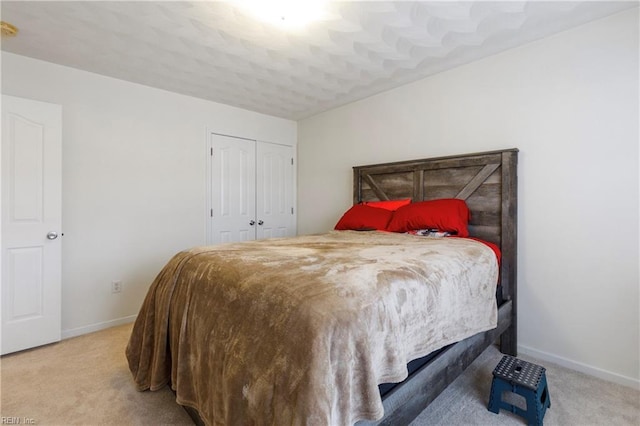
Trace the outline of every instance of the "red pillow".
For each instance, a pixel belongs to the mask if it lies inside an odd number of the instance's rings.
[[[387,225],[393,214],[393,212],[385,209],[373,207],[362,204],[357,204],[352,207],[346,212],[344,214],[338,222],[335,227],[336,230],[385,230]]]
[[[467,226],[470,216],[470,212],[464,200],[458,199],[439,199],[412,203],[400,208],[393,213],[393,217],[387,227],[387,230],[393,232],[406,232],[410,230],[423,229],[437,229],[441,231],[455,232],[457,236],[464,237],[469,236]]]
[[[411,203],[411,198],[407,199],[398,200],[378,201],[371,201],[361,203],[367,205],[373,207],[385,209],[391,211],[395,211],[399,208],[403,206],[407,205]]]

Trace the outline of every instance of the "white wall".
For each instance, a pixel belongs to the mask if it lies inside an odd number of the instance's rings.
[[[638,104],[638,9],[633,9],[378,95],[299,122],[298,230],[300,234],[330,230],[352,201],[352,166],[515,147],[519,148],[519,351],[638,388],[639,384],[639,243]]]
[[[296,143],[296,123],[223,105],[2,52],[2,93],[59,104],[63,111],[63,274],[62,319],[63,337],[72,336],[129,320],[136,314],[152,280],[173,254],[185,248],[205,244],[206,128],[217,132],[291,145]],[[110,286],[113,279],[122,279],[124,286],[122,294],[111,294]]]

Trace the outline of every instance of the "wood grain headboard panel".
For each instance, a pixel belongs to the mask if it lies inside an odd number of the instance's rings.
[[[414,202],[441,198],[458,198],[466,200],[471,213],[469,228],[470,235],[498,244],[503,254],[501,273],[503,297],[509,298],[510,293],[515,293],[517,226],[517,149],[496,151],[387,163],[354,167],[354,204],[364,201],[372,201],[411,198]]]

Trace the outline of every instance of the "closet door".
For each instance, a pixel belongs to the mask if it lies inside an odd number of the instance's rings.
[[[256,239],[256,223],[255,219],[256,199],[256,170],[255,166],[256,156],[256,142],[252,140],[220,135],[211,133],[212,156],[211,163],[211,243],[230,242],[252,240]]]
[[[256,218],[258,239],[291,236],[295,235],[294,229],[293,192],[293,147],[257,141],[257,160],[256,164],[257,186]]]

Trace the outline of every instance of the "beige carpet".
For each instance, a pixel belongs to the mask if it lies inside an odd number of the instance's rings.
[[[70,339],[54,344],[2,357],[0,366],[1,372],[1,417],[33,418],[38,425],[152,425],[171,424],[192,425],[191,420],[184,410],[176,404],[172,392],[167,388],[157,392],[136,392],[125,358],[124,351],[131,329],[130,324]]]
[[[37,425],[188,425],[193,424],[187,414],[175,403],[173,395],[168,388],[157,392],[136,392],[124,358],[124,350],[132,325],[125,325],[63,341],[59,343],[3,357],[0,361],[1,380],[0,413],[2,417],[18,417],[21,425],[31,418]],[[640,391],[613,384],[562,368],[546,364],[552,406],[544,418],[545,425],[640,425]],[[502,356],[495,348],[488,348],[476,362],[413,422],[411,426],[436,425],[524,425],[523,419],[503,411],[497,416],[486,409],[491,381],[491,372]]]
[[[541,362],[525,356],[519,358],[545,366],[551,405],[544,417],[544,426],[627,426],[640,426],[640,391],[612,383],[549,363]],[[471,366],[428,407],[415,419],[411,426],[443,425],[489,425],[493,426],[526,425],[525,419],[503,410],[497,415],[487,410],[493,370],[503,356],[495,347],[490,347],[477,358]],[[519,396],[508,402],[519,404],[524,408],[526,405],[517,400]]]

